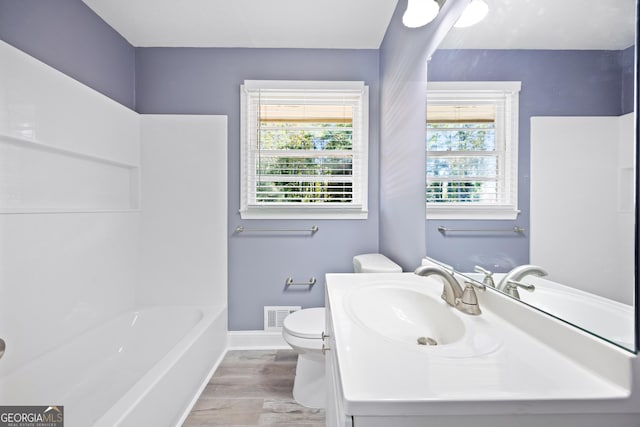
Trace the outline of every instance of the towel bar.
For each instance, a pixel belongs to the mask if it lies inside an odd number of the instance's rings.
[[[314,225],[309,228],[305,229],[287,228],[246,228],[242,226],[238,226],[234,229],[236,233],[249,232],[309,232],[313,234],[319,230],[319,226]]]
[[[518,226],[511,228],[487,229],[459,229],[449,228],[442,226],[438,226],[438,231],[445,235],[448,232],[505,232],[510,232],[522,234],[526,231],[526,229]]]

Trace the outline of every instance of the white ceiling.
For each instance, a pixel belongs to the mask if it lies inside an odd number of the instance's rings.
[[[82,0],[134,46],[145,47],[157,46],[291,48],[326,48],[375,49],[379,48],[398,0]],[[485,0],[489,5],[489,13],[485,20],[473,27],[462,29],[453,29],[442,44],[442,48],[531,49],[623,49],[634,44],[635,24],[635,0]]]
[[[398,0],[165,0],[82,0],[134,46],[143,47],[245,47],[268,48],[320,48],[375,49],[379,48]]]
[[[440,48],[495,49],[586,49],[621,50],[634,44],[635,26],[635,0],[485,0],[489,7],[489,13],[483,21],[470,28],[453,28],[442,43]]]

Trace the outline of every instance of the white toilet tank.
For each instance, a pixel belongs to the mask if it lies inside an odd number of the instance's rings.
[[[367,254],[355,255],[353,259],[354,271],[356,273],[397,273],[402,272],[402,268],[384,255],[377,253],[371,253]]]

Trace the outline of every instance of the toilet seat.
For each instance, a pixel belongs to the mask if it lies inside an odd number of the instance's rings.
[[[304,354],[310,357],[317,358],[324,360],[324,356],[321,352],[324,342],[320,339],[315,339],[301,338],[294,336],[290,334],[285,331],[283,335],[284,340],[299,354]],[[317,352],[317,355],[313,355],[311,354]]]
[[[316,339],[320,340],[325,326],[325,308],[321,307],[316,308],[310,308],[294,312],[285,317],[283,324],[283,328],[286,333],[297,338],[310,339]]]

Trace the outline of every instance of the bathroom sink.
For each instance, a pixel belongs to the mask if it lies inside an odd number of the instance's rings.
[[[365,328],[388,339],[416,346],[440,346],[454,343],[460,340],[465,334],[465,326],[463,322],[453,309],[437,296],[420,292],[414,289],[389,284],[363,287],[352,291],[346,298],[346,307],[349,314],[355,321]]]

